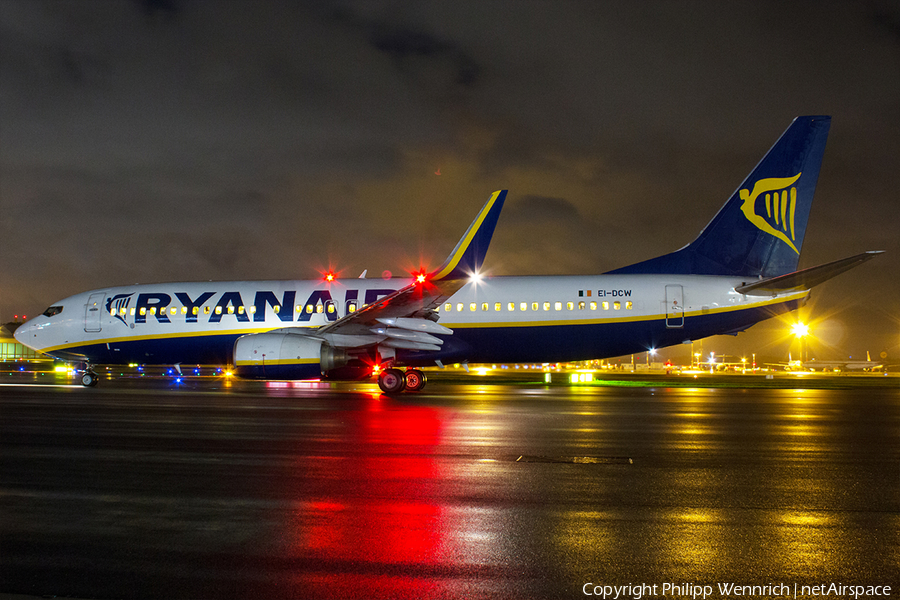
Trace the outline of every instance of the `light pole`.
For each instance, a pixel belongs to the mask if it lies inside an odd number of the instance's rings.
[[[800,362],[802,367],[806,360],[804,357],[804,340],[809,334],[809,326],[799,321],[792,326],[793,335],[798,338],[800,347]]]

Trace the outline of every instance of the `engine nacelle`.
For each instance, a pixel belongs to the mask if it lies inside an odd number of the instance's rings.
[[[298,334],[274,332],[270,333],[248,334],[237,339],[234,346],[234,355],[235,372],[239,377],[255,379],[311,379],[320,377],[323,371],[328,371],[346,364],[348,359],[345,353],[326,344],[320,339]]]

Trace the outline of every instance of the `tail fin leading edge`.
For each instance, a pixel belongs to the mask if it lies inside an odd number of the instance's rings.
[[[831,120],[829,116],[798,116],[693,243],[675,252],[609,272],[612,273],[699,274],[757,277],[772,277],[794,272],[797,267]]]

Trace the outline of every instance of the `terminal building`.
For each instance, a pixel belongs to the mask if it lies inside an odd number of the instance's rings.
[[[11,322],[0,326],[0,363],[40,360],[50,360],[48,357],[25,346],[18,342],[13,336],[13,332],[22,323],[16,322]]]

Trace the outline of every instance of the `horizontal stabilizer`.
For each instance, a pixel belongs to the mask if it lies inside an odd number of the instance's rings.
[[[764,279],[736,287],[735,291],[743,294],[756,295],[767,295],[785,292],[807,290],[826,281],[883,253],[883,251],[869,251],[861,254],[783,275]]]

